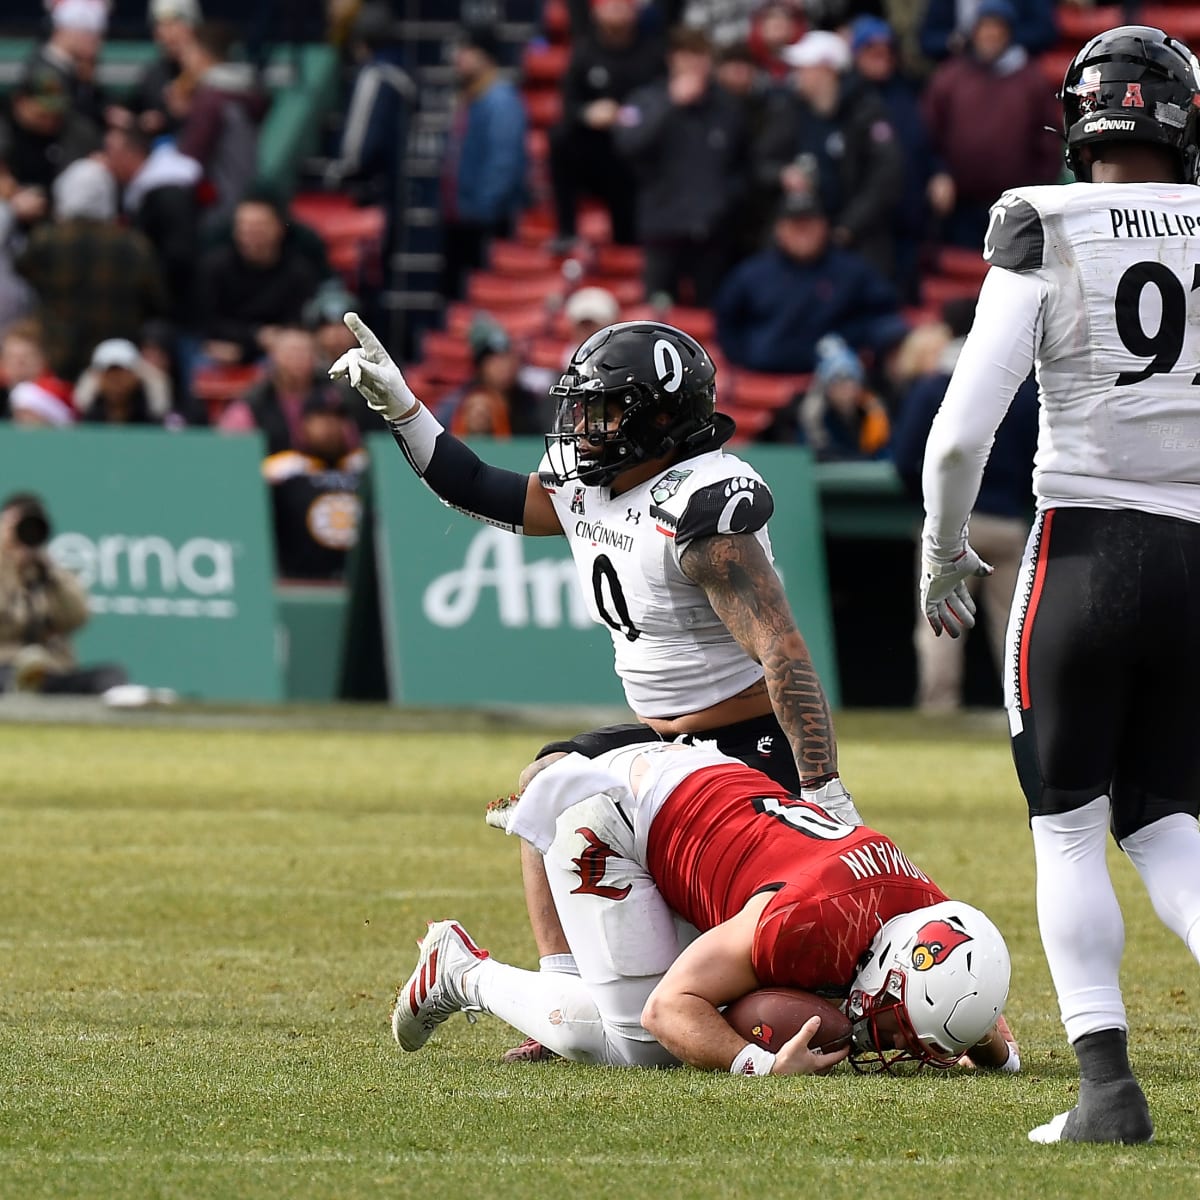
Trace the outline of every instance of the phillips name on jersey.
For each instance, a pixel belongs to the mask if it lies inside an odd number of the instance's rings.
[[[548,460],[543,460],[539,474],[568,540],[590,616],[610,629],[616,666],[630,707],[642,717],[667,717],[709,706],[739,693],[762,677],[762,667],[747,656],[711,607],[703,590],[683,574],[679,559],[688,545],[698,538],[722,534],[752,534],[773,558],[766,526],[775,506],[769,488],[751,466],[719,449],[684,460],[615,498],[607,487],[585,486],[574,480],[560,484]]]
[[[1200,505],[1200,397],[1200,249],[1200,187],[1169,183],[1077,184],[1016,188],[1004,194],[992,209],[982,256],[993,266],[1028,277],[1041,287],[1036,370],[1044,415],[1033,484],[1040,502],[1135,508],[1196,520]]]

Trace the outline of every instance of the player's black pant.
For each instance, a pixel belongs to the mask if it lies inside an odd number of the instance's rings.
[[[538,752],[537,759],[556,752],[576,752],[588,758],[594,758],[605,752],[638,742],[688,740],[714,744],[719,751],[762,772],[794,794],[799,794],[800,781],[791,747],[774,713],[680,738],[665,739],[648,726],[640,723],[608,726],[582,733],[569,740],[547,744]]]
[[[1131,510],[1057,508],[1041,513],[1030,536],[1009,628],[1006,692],[1014,758],[1031,817],[1074,810],[1105,794],[1111,796],[1113,833],[1118,840],[1171,813],[1200,813],[1200,524]]]

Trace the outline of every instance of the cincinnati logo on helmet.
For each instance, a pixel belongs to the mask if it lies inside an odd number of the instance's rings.
[[[973,939],[969,935],[953,926],[945,920],[937,919],[928,922],[918,930],[911,957],[913,967],[919,971],[925,971],[945,961],[956,947]]]

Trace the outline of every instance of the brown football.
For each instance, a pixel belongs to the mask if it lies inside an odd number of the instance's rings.
[[[751,992],[729,1005],[723,1014],[728,1023],[744,1038],[775,1054],[797,1033],[807,1020],[814,1016],[821,1017],[821,1024],[811,1043],[811,1049],[827,1052],[839,1049],[848,1041],[852,1028],[851,1022],[833,1003],[813,993],[797,989],[767,988]]]

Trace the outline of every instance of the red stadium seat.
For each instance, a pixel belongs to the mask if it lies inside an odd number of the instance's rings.
[[[710,309],[676,305],[667,310],[661,319],[687,333],[700,342],[705,345],[715,337],[715,317]]]
[[[570,345],[565,338],[554,336],[542,336],[534,339],[527,349],[526,360],[530,365],[548,370],[561,371]]]
[[[564,42],[568,39],[570,23],[569,10],[565,0],[546,0],[543,13],[543,26],[546,34],[553,42]]]
[[[1038,57],[1038,65],[1046,79],[1056,91],[1061,87],[1066,70],[1079,47],[1069,49],[1055,48],[1045,52]]]
[[[531,85],[548,86],[557,86],[567,68],[570,56],[570,47],[566,45],[537,45],[531,44],[526,46],[522,59],[522,74],[524,82]]]
[[[960,279],[981,282],[989,268],[980,251],[963,247],[945,245],[938,248],[936,257],[937,273],[944,276]]]
[[[725,407],[724,412],[733,418],[737,426],[736,431],[731,440],[733,444],[749,442],[762,435],[774,419],[774,410],[733,407]]]
[[[595,275],[606,277],[640,277],[644,267],[644,252],[641,247],[609,244],[597,247],[593,267]]]
[[[1125,23],[1121,6],[1109,5],[1086,9],[1078,8],[1071,4],[1062,4],[1057,7],[1056,18],[1062,43],[1071,43],[1073,54],[1084,42],[1108,29]],[[1145,9],[1141,23],[1150,24],[1145,18]]]
[[[193,377],[192,394],[206,405],[210,421],[215,423],[226,406],[232,401],[242,396],[249,388],[264,376],[264,368],[258,364],[232,366],[216,365],[200,367]]]
[[[546,129],[556,124],[560,118],[562,109],[562,95],[556,88],[539,88],[524,90],[524,99],[530,124],[535,128]]]
[[[536,304],[543,304],[562,293],[563,281],[560,273],[556,271],[537,276],[510,278],[483,271],[471,272],[468,284],[467,301],[477,307],[501,310],[525,307]]]
[[[1170,5],[1159,4],[1143,6],[1139,16],[1139,23],[1160,28],[1169,34],[1188,43],[1194,53],[1200,40],[1200,11],[1194,4]],[[1117,26],[1123,22],[1117,20],[1112,23]]]
[[[980,281],[937,275],[928,275],[921,279],[921,301],[923,306],[937,307],[949,300],[966,299],[974,299],[979,295]]]
[[[512,241],[494,241],[490,249],[490,270],[496,274],[513,277],[545,276],[554,271],[556,264],[554,258],[546,251],[538,247]]]
[[[464,365],[469,368],[474,365],[471,347],[464,337],[455,333],[432,330],[427,330],[422,337],[422,361],[434,360]]]
[[[548,158],[549,152],[548,133],[542,129],[531,128],[526,133],[526,153],[531,162],[536,165],[542,163]]]
[[[517,228],[517,239],[527,245],[541,245],[555,236],[556,232],[555,218],[549,208],[539,208],[526,211],[519,218]]]
[[[735,368],[731,379],[733,403],[739,408],[772,410],[786,405],[796,393],[806,391],[811,382],[811,375],[783,375],[761,373]]]
[[[602,286],[614,296],[619,306],[623,307],[636,305],[641,303],[645,296],[644,287],[641,278],[620,278],[602,277],[594,278],[590,277],[585,281],[587,285]]]

